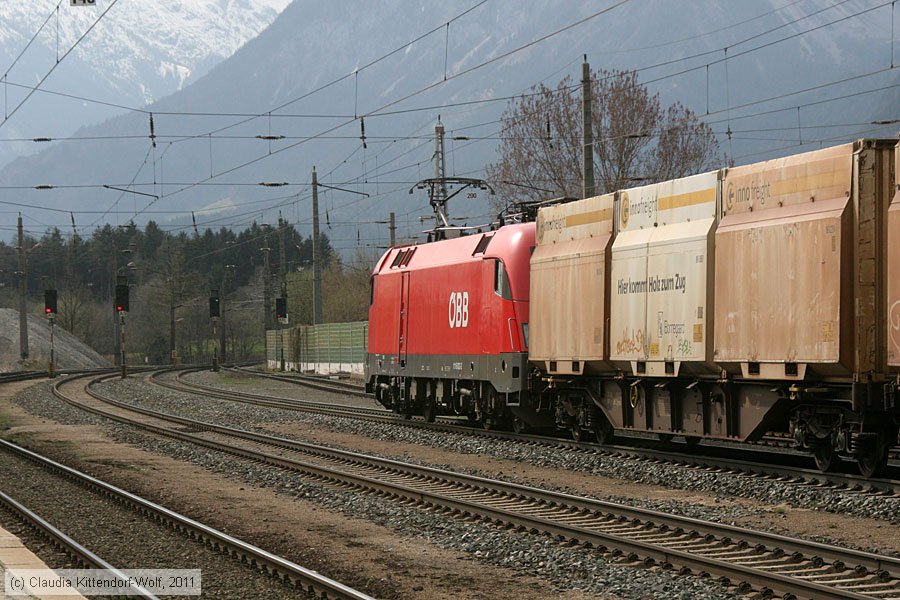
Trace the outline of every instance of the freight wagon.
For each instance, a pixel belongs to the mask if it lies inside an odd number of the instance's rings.
[[[678,434],[691,443],[707,438],[752,441],[773,430],[787,431],[824,471],[836,466],[838,456],[855,459],[864,475],[874,475],[884,467],[888,447],[897,441],[900,410],[897,405],[900,364],[900,203],[897,140],[862,140],[855,143],[540,208],[535,223],[503,227],[492,233],[388,251],[374,273],[370,324],[380,337],[370,344],[367,380],[381,402],[403,413],[451,411],[491,425],[509,418],[515,427],[551,424],[569,429],[577,440],[590,435],[607,442],[616,431],[652,432],[665,441]],[[465,332],[455,317],[468,306]],[[516,289],[504,297],[501,280]],[[478,251],[489,236],[497,239]]]

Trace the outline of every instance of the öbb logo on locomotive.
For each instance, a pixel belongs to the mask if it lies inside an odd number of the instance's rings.
[[[451,292],[448,309],[449,323],[450,328],[464,328],[468,327],[469,317],[469,294],[467,290],[463,292]]]

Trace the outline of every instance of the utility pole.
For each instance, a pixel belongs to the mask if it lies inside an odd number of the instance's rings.
[[[444,183],[446,172],[445,166],[444,141],[444,127],[439,117],[438,122],[435,127],[435,152],[434,156],[435,178],[439,184],[431,188],[432,194],[430,199],[432,204],[436,210],[436,227],[449,227],[449,214],[447,210],[447,189]]]
[[[23,227],[23,220],[20,212],[17,223],[18,243],[17,249],[18,253],[19,268],[18,272],[19,278],[19,300],[20,356],[22,360],[28,359],[29,355],[27,323],[27,309],[26,302],[27,282],[25,241]]]
[[[583,119],[582,123],[583,131],[583,198],[588,198],[595,195],[595,188],[593,160],[592,117],[591,105],[592,101],[591,92],[591,78],[590,67],[585,53],[582,68],[582,89]]]
[[[173,366],[177,363],[176,354],[176,288],[174,272],[170,272],[170,276],[169,280],[170,286],[170,305],[169,309],[170,317],[170,321],[169,326],[170,330],[169,335],[170,362]],[[171,250],[170,252],[170,262],[171,260]]]
[[[280,290],[280,297],[287,298],[286,271],[285,230],[287,223],[280,215],[278,220],[279,248],[279,268]],[[277,328],[279,330],[278,337],[280,348],[278,354],[281,371],[285,371],[284,346],[283,332],[284,324],[279,318]]]
[[[265,330],[267,331],[273,328],[273,318],[271,307],[271,283],[269,254],[270,250],[268,238],[268,234],[264,234],[264,247],[259,249],[264,253],[264,309],[265,313],[264,324]]]
[[[322,291],[322,276],[321,253],[319,234],[318,187],[317,174],[314,166],[312,174],[312,200],[313,222],[313,237],[312,241],[313,257],[314,280],[313,285],[313,324],[323,323]]]
[[[225,306],[225,297],[227,293],[226,285],[228,281],[229,271],[235,269],[237,265],[231,264],[227,264],[225,268],[222,278],[220,300],[220,315],[219,344],[222,363],[226,362],[226,350],[227,352],[226,335]]]
[[[390,232],[390,247],[395,247],[396,243],[396,234],[395,213],[391,211],[390,216],[389,226]]]
[[[112,243],[112,260],[110,264],[110,281],[109,298],[113,313],[114,335],[114,364],[121,367],[121,326],[119,313],[115,306],[114,299],[114,293],[118,272],[118,248],[114,240]]]
[[[175,270],[172,253],[172,248],[170,244],[167,248],[167,257],[168,263],[167,267],[168,275],[167,283],[169,284],[169,360],[172,365],[177,364],[176,345],[176,291]]]

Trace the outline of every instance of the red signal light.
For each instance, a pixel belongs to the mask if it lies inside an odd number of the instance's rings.
[[[45,307],[45,313],[50,314],[53,312],[51,308],[47,307],[46,309]]]
[[[123,306],[119,305],[116,306],[117,311],[123,311]]]

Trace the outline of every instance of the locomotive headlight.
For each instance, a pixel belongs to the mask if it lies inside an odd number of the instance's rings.
[[[528,323],[523,323],[522,326],[523,336],[525,349],[529,348],[528,339]]]

